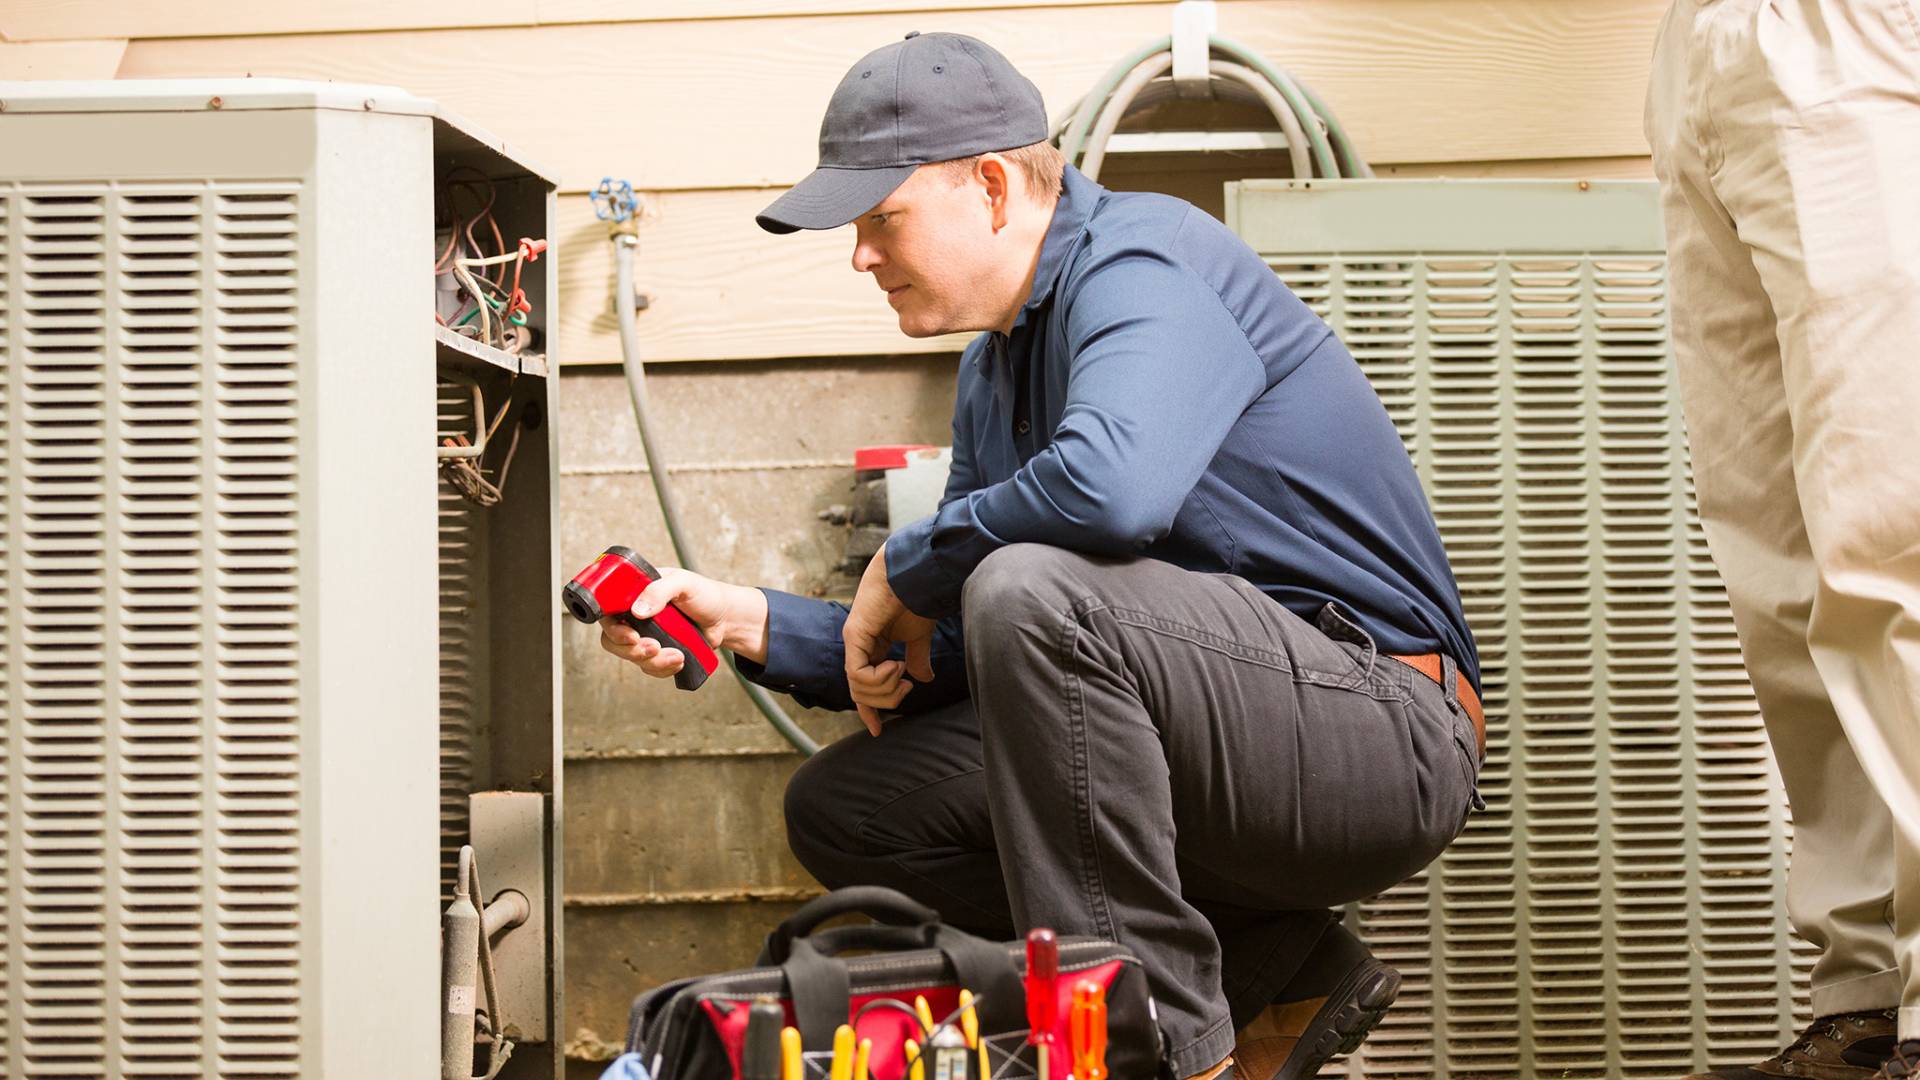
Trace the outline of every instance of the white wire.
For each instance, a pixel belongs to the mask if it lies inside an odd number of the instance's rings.
[[[469,270],[457,260],[453,273],[473,295],[479,308],[481,327],[480,340],[489,345],[493,345],[493,338],[490,308],[485,295]]]

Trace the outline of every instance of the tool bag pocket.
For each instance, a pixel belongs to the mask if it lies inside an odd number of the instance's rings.
[[[936,912],[891,889],[857,886],[829,893],[808,903],[769,934],[755,968],[678,980],[641,994],[632,1008],[626,1049],[638,1053],[655,1080],[739,1080],[749,1009],[757,1000],[776,1000],[803,1040],[803,1080],[826,1080],[836,1028],[853,1024],[857,1039],[871,1039],[870,1080],[903,1080],[907,1075],[905,1041],[930,1042],[912,1008],[916,996],[926,998],[937,1028],[959,1013],[959,990],[972,992],[991,1080],[1035,1078],[1034,1049],[1026,1044],[1028,1031],[1024,989],[1025,942],[992,943],[943,924]],[[1144,970],[1139,960],[1118,944],[1089,938],[1062,937],[1059,944],[1059,989],[1048,1080],[1064,1080],[1069,1071],[1069,1017],[1074,985],[1089,979],[1103,988],[1108,1009],[1107,1076],[1122,1080],[1163,1076],[1163,1042]],[[816,930],[821,922],[845,914],[865,914],[877,922]],[[930,1060],[923,1076],[932,1080],[936,1073]]]

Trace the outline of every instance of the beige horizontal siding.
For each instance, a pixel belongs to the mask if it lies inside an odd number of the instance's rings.
[[[125,39],[33,42],[21,43],[0,41],[0,80],[109,79],[116,76],[128,44]]]
[[[608,174],[632,180],[648,201],[638,281],[652,304],[640,317],[641,348],[651,360],[694,360],[948,352],[960,339],[907,340],[868,279],[848,269],[848,238],[837,234],[771,237],[752,226],[752,215],[813,166],[819,113],[837,78],[859,52],[916,28],[963,30],[995,43],[1034,78],[1059,114],[1118,57],[1169,29],[1172,4],[972,0],[661,0],[638,6],[603,0],[555,0],[511,5],[485,0],[459,7],[345,0],[332,6],[192,0],[162,7],[91,0],[12,0],[0,20],[8,36],[128,35],[122,77],[273,75],[393,84],[436,99],[505,139],[577,194]],[[1639,116],[1654,23],[1665,0],[1232,0],[1219,6],[1220,30],[1307,79],[1338,112],[1365,155],[1388,175],[1612,175],[1645,159]],[[617,360],[609,248],[584,196],[562,197],[559,240],[563,292],[559,354],[564,363]],[[1256,159],[1110,160],[1116,185],[1169,190],[1213,209],[1225,178],[1274,174],[1279,154]],[[86,49],[99,69],[103,42],[47,42],[0,49]]]
[[[649,306],[637,317],[641,353],[652,361],[950,352],[964,345],[965,336],[914,340],[901,335],[892,312],[869,276],[851,269],[851,230],[772,236],[757,228],[752,219],[779,191],[724,190],[648,194],[637,264],[637,287],[649,296]],[[612,314],[613,267],[610,245],[585,196],[569,195],[560,199],[562,362],[617,362],[620,350]],[[1609,159],[1411,164],[1383,169],[1383,175],[1403,176],[1644,178],[1651,174],[1646,157]],[[1158,187],[1204,205],[1209,196],[1217,206],[1222,183],[1233,175],[1224,165],[1213,170],[1185,171]],[[1130,168],[1123,176],[1140,179]]]
[[[141,77],[272,75],[392,84],[431,97],[499,134],[558,175],[564,190],[584,190],[611,173],[652,191],[778,186],[794,183],[814,165],[820,111],[842,72],[861,52],[919,28],[972,33],[998,46],[1039,85],[1055,113],[1062,113],[1117,57],[1168,31],[1172,4],[1083,6],[923,12],[358,33],[135,40],[129,45],[120,74]],[[1282,0],[1225,4],[1219,10],[1221,30],[1313,84],[1374,162],[1429,162],[1635,155],[1645,153],[1640,117],[1655,21],[1664,0]]]
[[[1084,6],[1094,0],[645,0],[469,0],[461,4],[370,0],[335,0],[329,4],[286,0],[170,0],[145,4],[126,0],[10,0],[0,11],[0,39],[27,41],[88,37],[167,38],[486,27],[511,27],[579,23],[642,22],[872,12],[938,12],[957,9],[1016,7]],[[1143,3],[1157,0],[1103,0],[1108,3]]]

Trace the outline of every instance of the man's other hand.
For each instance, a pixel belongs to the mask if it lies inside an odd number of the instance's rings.
[[[873,736],[881,733],[880,711],[895,709],[918,681],[922,683],[933,681],[930,654],[935,622],[910,612],[890,588],[885,562],[884,546],[865,570],[843,630],[849,690],[864,724]],[[905,662],[888,658],[894,643],[905,644]]]
[[[726,649],[753,662],[764,664],[766,653],[767,601],[761,590],[719,582],[676,567],[662,567],[659,579],[648,586],[632,605],[632,614],[645,620],[672,603],[696,626],[711,646]],[[670,679],[687,662],[682,652],[645,637],[619,618],[609,615],[600,620],[602,648],[612,654],[637,665],[647,676]]]

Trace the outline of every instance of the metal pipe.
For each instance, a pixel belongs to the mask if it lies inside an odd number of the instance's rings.
[[[499,1008],[496,976],[489,934],[480,933],[476,943],[480,977],[485,999],[487,1029],[492,1038],[493,1073],[497,1071],[503,1052],[510,1052],[510,1044],[504,1038],[505,1021]],[[462,850],[466,866],[471,896],[483,895],[476,860],[471,845]]]
[[[504,891],[491,902],[487,904],[482,917],[482,933],[490,940],[505,930],[522,925],[531,915],[531,905],[525,894],[517,890],[509,889]]]
[[[472,862],[472,847],[461,849],[453,899],[446,910],[443,923],[442,1036],[441,1080],[472,1080],[475,1044],[475,985],[479,943],[481,939],[481,918],[471,899],[467,884]]]
[[[435,454],[437,459],[475,459],[484,454],[487,448],[487,427],[484,411],[484,401],[482,389],[477,382],[464,376],[447,371],[444,375],[448,382],[463,383],[472,390],[475,426],[475,437],[472,445],[467,447],[435,447]]]

